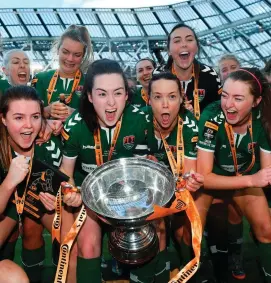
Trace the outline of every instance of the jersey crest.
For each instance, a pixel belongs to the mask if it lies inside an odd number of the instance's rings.
[[[198,89],[198,93],[199,101],[200,103],[205,97],[205,92],[206,94],[205,89]],[[194,97],[194,92],[193,95]]]
[[[134,147],[135,140],[135,136],[131,135],[129,136],[125,136],[123,139],[123,145],[125,149],[129,150]]]
[[[252,152],[252,148],[254,148],[254,150],[257,144],[257,142],[252,142],[248,144],[248,152],[251,153]]]
[[[78,85],[76,89],[75,90],[76,95],[81,96],[83,88],[83,85]]]

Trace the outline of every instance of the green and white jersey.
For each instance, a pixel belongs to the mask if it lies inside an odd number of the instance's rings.
[[[130,104],[138,108],[139,108],[143,107],[147,105],[143,98],[142,97],[141,93],[142,87],[137,87],[133,93],[132,92],[132,96],[131,103]]]
[[[213,173],[220,175],[229,176],[235,175],[234,164],[230,146],[225,127],[225,117],[221,107],[221,102],[217,101],[207,106],[201,116],[199,123],[199,135],[198,148],[207,151],[214,152],[214,160]],[[237,155],[238,171],[242,172],[248,168],[252,159],[252,147],[254,147],[256,160],[252,169],[244,175],[255,174],[260,168],[260,151],[271,153],[271,148],[269,144],[267,135],[262,125],[259,109],[253,109],[252,114],[253,143],[248,130],[246,134],[234,134],[235,146]]]
[[[32,86],[35,87],[41,99],[44,103],[44,107],[48,106],[48,96],[47,98],[48,88],[51,80],[55,72],[55,70],[48,70],[50,71],[42,72],[36,74],[31,83]],[[74,80],[73,78],[66,78],[58,77],[55,87],[54,91],[51,98],[50,103],[57,101],[59,101],[59,95],[63,93],[67,96],[70,95],[72,88]],[[73,93],[71,103],[70,101],[69,106],[76,109],[79,107],[79,103],[81,94],[83,88],[84,80],[84,75],[82,74],[80,82],[77,88]]]
[[[64,127],[65,135],[64,142],[63,155],[68,158],[77,158],[75,171],[74,173],[74,177],[76,185],[80,186],[84,178],[90,172],[97,167],[95,155],[95,144],[93,132],[90,131],[85,122],[76,110],[66,122]],[[146,133],[148,122],[146,118],[145,113],[132,106],[127,106],[124,111],[122,121],[121,127],[115,148],[112,155],[112,160],[127,157],[132,157],[136,155],[144,155],[148,153],[148,149],[146,139]],[[115,128],[107,128],[101,127],[100,131],[103,160],[105,162],[107,161],[112,139],[114,134]]]
[[[0,97],[1,97],[7,88],[8,90],[9,86],[10,88],[11,86],[7,80],[5,79],[0,79]]]
[[[184,154],[185,158],[192,159],[197,159],[197,150],[196,146],[198,138],[198,130],[197,121],[191,112],[187,110],[179,116],[183,119],[183,130]],[[167,156],[164,146],[163,141],[155,136],[154,131],[154,126],[152,122],[148,129],[148,136],[147,134],[148,145],[151,154],[153,154],[159,161],[169,167],[169,162]],[[177,148],[176,144],[177,140],[177,124],[172,132],[166,137],[166,141],[168,144],[176,160]],[[153,116],[152,111],[150,106],[148,109],[144,108],[144,111],[148,111],[149,114],[148,119],[153,121]]]

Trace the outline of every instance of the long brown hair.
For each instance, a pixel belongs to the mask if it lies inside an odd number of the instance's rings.
[[[9,106],[12,101],[23,100],[36,101],[40,106],[42,118],[43,116],[43,104],[36,91],[34,88],[26,86],[16,86],[14,87],[8,88],[5,92],[1,97],[0,102],[0,156],[0,160],[2,168],[6,171],[8,171],[10,164],[10,150],[9,135],[8,131],[6,127],[3,123],[2,118],[6,118],[7,113],[9,109]]]

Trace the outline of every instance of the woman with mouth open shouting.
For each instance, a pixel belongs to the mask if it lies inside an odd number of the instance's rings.
[[[59,66],[58,70],[51,70],[37,74],[32,81],[32,85],[36,88],[40,96],[44,103],[45,109],[45,116],[64,121],[73,113],[73,111],[79,107],[79,101],[84,81],[84,73],[89,64],[92,59],[92,50],[90,37],[87,28],[83,26],[71,25],[60,37],[59,41],[55,45],[57,51]]]
[[[148,146],[153,155],[157,158],[158,161],[168,166],[174,174],[173,164],[171,164],[172,157],[176,160],[181,172],[178,172],[181,176],[187,172],[192,172],[186,183],[186,189],[193,193],[199,189],[203,184],[203,177],[200,173],[195,173],[196,168],[197,156],[196,144],[198,139],[198,130],[197,121],[189,110],[185,109],[182,94],[180,82],[176,76],[169,72],[154,74],[149,84],[149,103],[151,107],[145,109],[149,114],[148,119],[152,121],[148,130]],[[170,269],[167,266],[167,261],[169,261],[166,255],[166,239],[164,222],[160,222],[160,258],[157,277],[155,282],[168,282]],[[185,219],[183,213],[179,213],[171,217],[171,227],[180,246],[189,245],[183,237],[183,226]],[[179,159],[180,154],[183,158]],[[179,147],[182,148],[180,153]]]
[[[79,111],[74,113],[65,123],[63,135],[64,141],[63,161],[60,169],[74,180],[75,185],[80,186],[84,178],[96,167],[107,161],[124,157],[132,157],[136,155],[145,156],[149,153],[146,140],[146,132],[148,124],[145,114],[141,111],[135,111],[134,107],[127,105],[128,93],[128,84],[124,74],[121,68],[117,62],[107,59],[103,59],[94,62],[90,65],[86,76]],[[89,281],[89,274],[91,274],[91,283],[101,283],[101,228],[99,220],[91,211],[87,209],[87,219],[77,237],[78,257],[76,258],[76,247],[72,250],[69,271],[74,272],[74,267],[77,259],[77,282],[84,283]],[[133,274],[142,282],[152,282],[153,271],[153,260],[150,264],[145,265],[145,268],[136,270]],[[69,206],[80,206],[82,201],[79,193],[70,193],[64,196],[64,202]],[[64,220],[62,230],[65,235],[70,228],[74,220],[73,215],[64,209],[63,216]],[[132,278],[130,282],[135,282]]]
[[[28,56],[25,51],[23,51],[19,49],[13,49],[5,53],[3,60],[3,65],[2,69],[6,77],[6,81],[5,79],[1,79],[0,82],[0,97],[1,97],[6,89],[12,86],[21,85],[25,85],[29,82],[30,74],[30,61]]]
[[[267,201],[263,189],[271,183],[271,149],[270,145],[271,121],[270,109],[271,105],[271,91],[267,81],[259,70],[255,68],[244,68],[231,73],[224,82],[221,102],[215,102],[207,107],[203,113],[199,122],[199,134],[197,171],[204,175],[204,189],[198,192],[195,201],[200,214],[203,227],[206,221],[206,216],[214,198],[232,199],[250,223],[258,242],[259,253],[266,282],[271,282],[271,219]]]
[[[168,36],[167,44],[169,57],[165,66],[161,66],[154,72],[169,71],[176,75],[180,80],[185,100],[185,107],[193,113],[197,120],[199,120],[201,112],[207,105],[216,100],[220,99],[221,89],[219,77],[214,69],[201,63],[194,58],[199,51],[200,46],[197,36],[192,28],[184,24],[177,24],[171,31]]]
[[[152,59],[148,58],[144,58],[139,60],[136,64],[136,72],[137,80],[141,85],[141,87],[137,89],[136,90],[133,94],[131,104],[139,108],[142,107],[147,106],[149,103],[148,86],[152,76],[153,72],[156,67],[156,64]]]
[[[56,137],[51,137],[49,142],[44,143],[40,146],[36,144],[36,140],[41,129],[43,117],[43,103],[39,98],[36,90],[31,87],[21,86],[8,88],[1,98],[0,105],[0,113],[1,117],[0,124],[0,160],[1,164],[0,171],[1,192],[0,203],[0,212],[1,216],[0,225],[0,239],[1,259],[8,258],[14,260],[9,256],[12,251],[11,243],[6,243],[10,234],[19,222],[19,230],[23,235],[23,240],[22,261],[26,272],[31,282],[37,282],[41,280],[41,275],[42,263],[45,257],[44,244],[42,236],[43,227],[50,231],[53,215],[50,215],[46,212],[41,214],[41,220],[31,216],[35,214],[25,214],[26,205],[26,201],[19,201],[24,195],[26,200],[28,195],[29,190],[27,184],[30,178],[31,166],[36,158],[54,166],[61,161],[61,154],[56,154],[61,146],[61,141]],[[48,211],[54,210],[55,197],[48,193],[39,193],[39,199]],[[13,203],[14,197],[18,202],[17,204]],[[47,149],[53,145],[54,149]]]

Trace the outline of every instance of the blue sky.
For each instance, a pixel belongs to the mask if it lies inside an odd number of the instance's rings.
[[[1,0],[0,8],[49,8],[72,7],[101,8],[127,8],[146,7],[162,5],[174,4],[175,3],[182,2],[185,0],[128,0],[130,1],[124,0],[115,0],[117,1],[109,0],[45,0],[41,1],[33,0],[9,0],[7,1]]]

